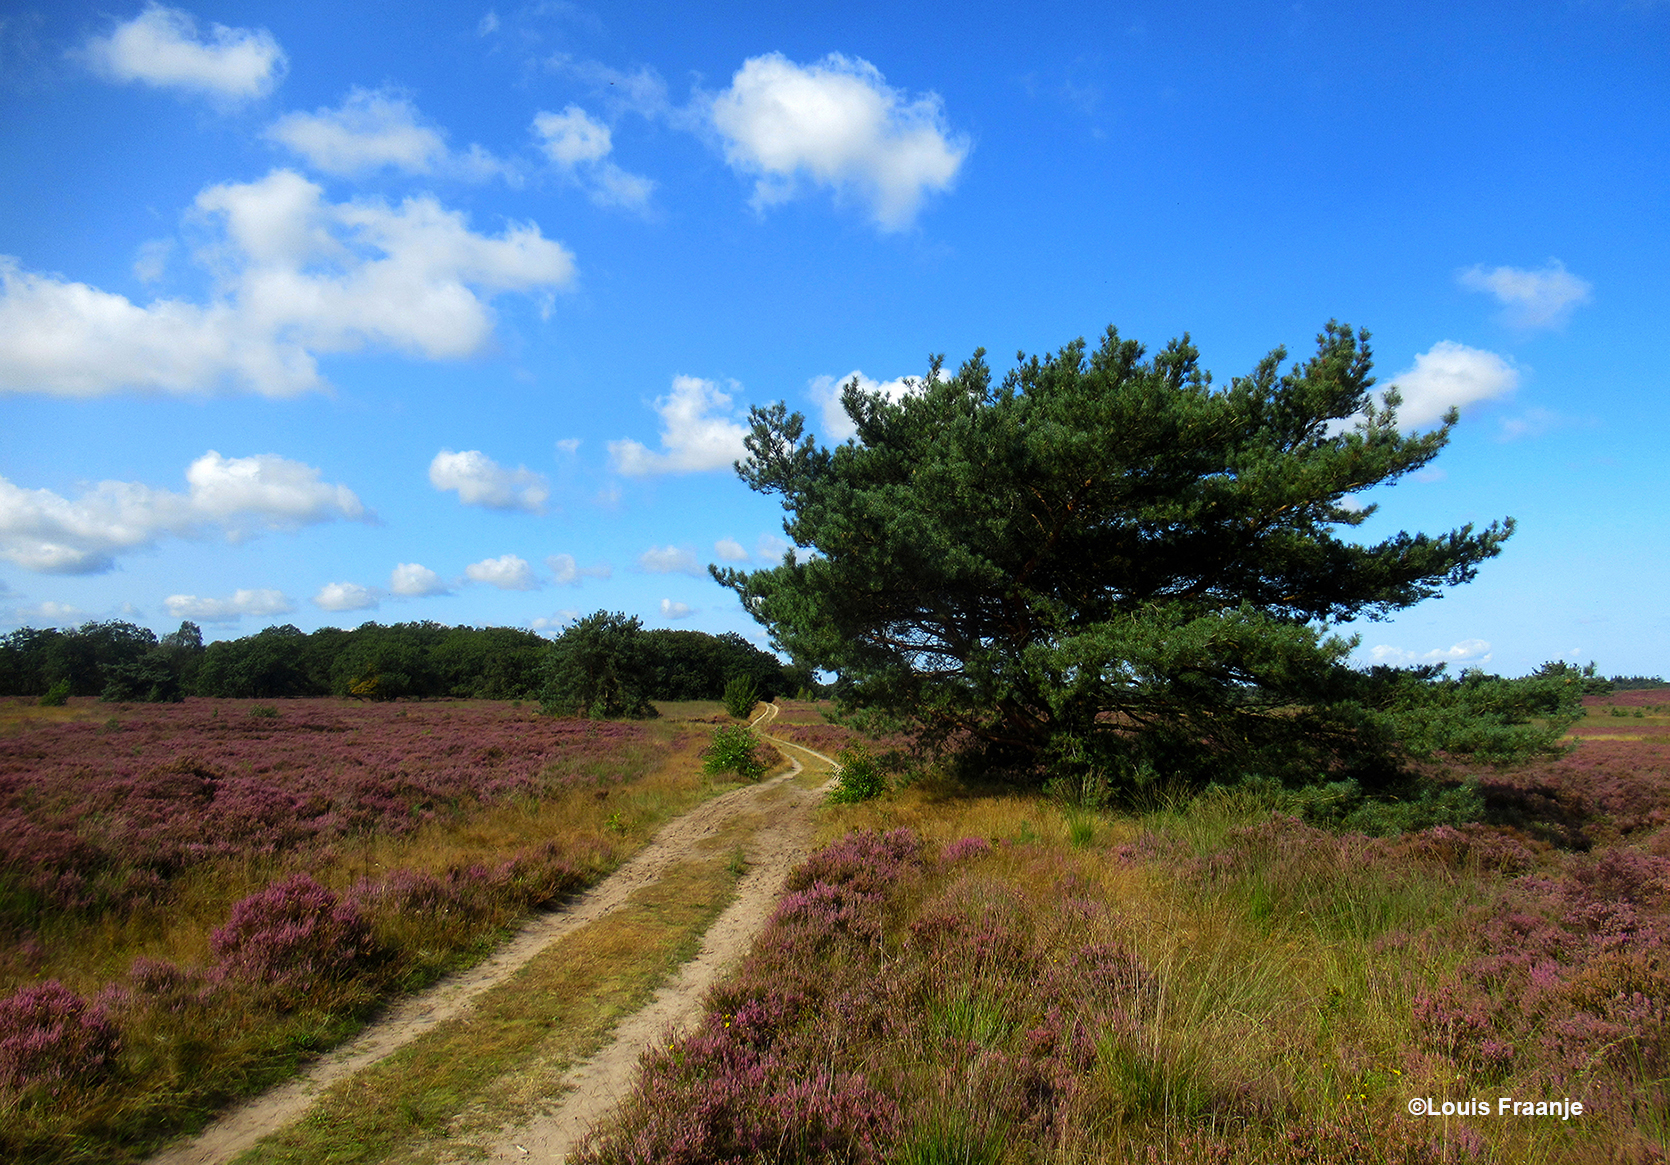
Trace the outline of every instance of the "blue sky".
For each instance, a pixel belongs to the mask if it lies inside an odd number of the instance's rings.
[[[304,627],[413,620],[558,628],[576,613],[621,609],[651,624],[759,634],[705,564],[769,565],[783,550],[777,503],[750,494],[732,473],[748,404],[785,400],[826,437],[844,437],[825,405],[853,373],[892,391],[940,351],[954,364],[984,346],[996,367],[1113,325],[1154,347],[1187,330],[1220,382],[1280,344],[1301,356],[1330,317],[1372,330],[1379,374],[1403,387],[1410,424],[1462,407],[1453,443],[1430,471],[1385,491],[1363,537],[1516,517],[1520,531],[1474,583],[1361,632],[1361,661],[1449,661],[1517,675],[1548,659],[1596,660],[1606,673],[1670,672],[1665,448],[1670,412],[1662,349],[1670,306],[1670,5],[1600,0],[1514,5],[1106,4],[1025,13],[1018,7],[578,4],[84,4],[0,5],[0,627],[125,617],[166,632],[188,617],[217,639],[288,621]]]

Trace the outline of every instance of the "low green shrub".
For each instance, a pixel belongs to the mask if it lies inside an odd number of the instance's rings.
[[[827,797],[835,803],[855,803],[872,799],[888,790],[888,782],[877,761],[863,746],[851,746],[836,754],[841,771],[836,784]]]
[[[704,753],[704,769],[710,776],[731,772],[749,781],[757,781],[765,774],[766,766],[758,754],[758,741],[748,728],[737,725],[721,726],[715,733],[711,743]]]
[[[1476,781],[1448,784],[1427,780],[1415,782],[1398,796],[1375,796],[1365,792],[1357,782],[1349,779],[1289,789],[1270,779],[1249,778],[1230,788],[1210,787],[1201,797],[1214,802],[1230,799],[1248,811],[1261,810],[1295,816],[1315,826],[1337,832],[1358,832],[1373,836],[1388,837],[1442,825],[1456,827],[1483,821],[1487,809]]]

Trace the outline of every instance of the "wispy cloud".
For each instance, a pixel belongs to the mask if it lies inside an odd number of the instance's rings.
[[[743,546],[738,540],[730,537],[720,538],[714,545],[715,553],[720,560],[735,563],[756,562],[769,565],[778,563],[791,544],[781,537],[768,533],[762,533],[758,538],[752,551]]]
[[[692,548],[669,545],[665,547],[653,546],[639,557],[638,564],[640,570],[650,573],[680,573],[701,576],[704,572]]]
[[[542,151],[563,178],[583,188],[596,205],[642,211],[647,206],[655,185],[652,179],[625,171],[608,157],[613,148],[612,133],[607,125],[594,119],[577,105],[570,104],[560,113],[541,111],[535,116],[532,127]]]
[[[579,585],[587,578],[606,579],[612,577],[612,566],[606,562],[599,562],[589,566],[581,566],[572,554],[560,553],[548,557],[545,562],[552,572],[554,581],[560,585]]]
[[[1370,657],[1377,663],[1405,666],[1416,664],[1447,663],[1470,663],[1482,665],[1489,662],[1492,657],[1492,644],[1481,639],[1465,639],[1447,648],[1435,649],[1421,653],[1389,645],[1378,645],[1369,650]]]
[[[183,594],[170,595],[163,601],[173,618],[203,623],[218,624],[235,623],[245,616],[268,617],[290,613],[294,608],[290,599],[277,589],[239,589],[227,598],[209,598]]]
[[[568,609],[561,609],[549,616],[537,617],[531,620],[528,625],[530,629],[536,632],[560,631],[580,616],[578,610]]]
[[[751,557],[747,549],[734,539],[726,537],[716,541],[714,548],[717,555],[723,561],[740,563],[748,561]]]
[[[515,186],[523,180],[517,165],[496,157],[476,143],[461,153],[451,150],[441,129],[426,123],[409,96],[397,90],[354,87],[339,107],[321,107],[311,113],[297,111],[282,116],[266,132],[266,136],[302,157],[314,169],[331,175],[352,176],[387,168],[410,174],[452,177],[468,181],[485,181],[500,177]]]
[[[48,600],[29,606],[11,609],[10,620],[14,623],[36,627],[70,627],[83,622],[87,617],[87,613],[71,604]]]
[[[1486,270],[1481,264],[1462,271],[1456,276],[1463,287],[1490,294],[1503,306],[1502,319],[1512,326],[1525,329],[1556,328],[1565,324],[1576,307],[1590,300],[1593,288],[1590,282],[1568,272],[1559,260],[1551,258],[1542,269],[1532,270],[1503,266]]]

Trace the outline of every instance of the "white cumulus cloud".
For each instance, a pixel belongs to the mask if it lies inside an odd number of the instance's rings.
[[[579,585],[587,578],[608,579],[612,574],[612,566],[606,562],[600,562],[590,566],[580,566],[573,554],[559,553],[547,557],[546,564],[551,569],[555,582],[562,585]]]
[[[835,54],[803,67],[774,52],[747,60],[726,89],[714,98],[708,116],[723,141],[726,159],[736,170],[757,176],[753,203],[761,208],[793,198],[804,180],[865,204],[883,230],[901,230],[913,221],[926,194],[950,188],[970,148],[968,141],[948,130],[940,97],[931,93],[912,99],[887,85],[881,73],[867,61]]]
[[[201,393],[228,386],[275,397],[321,388],[317,356],[375,347],[433,360],[462,358],[480,350],[493,330],[490,300],[500,293],[546,291],[567,286],[574,276],[573,255],[530,223],[510,223],[498,237],[473,233],[462,216],[427,195],[408,198],[396,207],[377,200],[329,204],[319,186],[282,168],[255,182],[209,186],[196,199],[194,213],[219,235],[207,254],[218,281],[208,303],[159,299],[144,307],[122,296],[49,274],[26,271],[15,258],[0,255],[0,390],[92,397],[127,388],[175,393]]]
[[[324,585],[312,600],[314,604],[327,611],[337,612],[374,609],[379,605],[380,596],[375,589],[349,582],[332,582]]]
[[[1492,657],[1492,644],[1481,639],[1465,639],[1447,648],[1440,648],[1421,653],[1387,645],[1378,645],[1371,649],[1370,656],[1378,663],[1405,666],[1415,664],[1448,663],[1464,663],[1480,665],[1489,662]]]
[[[265,29],[251,30],[214,24],[207,39],[201,37],[191,14],[150,2],[136,18],[117,25],[108,36],[91,38],[81,53],[96,72],[118,82],[141,82],[156,87],[181,89],[226,100],[242,100],[261,96],[271,91],[286,70],[286,56],[275,38]]]
[[[474,581],[489,584],[504,590],[533,590],[539,586],[529,562],[513,554],[506,554],[497,558],[488,559],[467,566],[465,570],[467,577]]]
[[[542,141],[542,148],[550,160],[563,167],[573,167],[585,163],[596,163],[612,151],[612,133],[608,126],[592,118],[580,107],[570,103],[561,114],[541,110],[534,118],[533,129]]]
[[[502,510],[518,510],[541,514],[549,497],[549,486],[546,477],[522,467],[510,471],[476,449],[457,452],[442,449],[432,461],[429,470],[429,480],[438,491],[456,490],[462,504]]]
[[[73,605],[48,600],[29,607],[18,607],[11,611],[11,622],[39,628],[52,627],[68,628],[85,621],[86,613]]]
[[[1508,395],[1518,387],[1519,371],[1500,355],[1449,341],[1439,341],[1428,352],[1417,355],[1413,367],[1395,377],[1392,382],[1401,392],[1404,401],[1398,412],[1399,422],[1408,428],[1437,422],[1451,407],[1459,408]]]
[[[791,548],[793,544],[781,537],[767,532],[760,535],[755,544],[754,554],[757,559],[776,565]]]
[[[451,151],[441,130],[424,123],[411,99],[398,91],[353,88],[338,108],[322,107],[311,113],[297,111],[284,115],[267,130],[267,136],[301,156],[316,170],[339,176],[353,176],[387,167],[410,174],[434,174],[478,181],[501,177],[515,185],[521,178],[515,167],[476,144],[461,154]]]
[[[1559,327],[1567,321],[1576,307],[1590,300],[1593,287],[1591,283],[1568,272],[1559,260],[1552,259],[1542,268],[1535,271],[1504,266],[1487,270],[1480,264],[1458,273],[1458,281],[1466,288],[1491,294],[1503,307],[1503,320],[1513,326],[1528,329]]]
[[[300,526],[338,518],[361,519],[367,515],[363,504],[347,486],[323,482],[320,469],[270,454],[228,459],[212,449],[192,463],[186,471],[192,510],[225,526],[234,536],[243,536],[255,529],[296,529]]]
[[[177,594],[166,597],[164,603],[173,618],[211,624],[231,624],[246,616],[267,617],[290,613],[294,608],[290,600],[281,591],[274,589],[239,589],[229,598],[206,598],[193,595]]]
[[[842,406],[841,397],[846,385],[856,379],[861,390],[866,393],[879,393],[891,402],[897,402],[907,395],[920,391],[921,381],[915,377],[902,377],[887,381],[877,381],[855,369],[844,377],[820,376],[808,382],[808,391],[819,406],[823,421],[822,439],[832,446],[856,436],[856,428]]]
[[[165,536],[194,537],[214,527],[235,541],[267,530],[295,530],[307,525],[342,519],[363,520],[370,516],[356,495],[345,486],[323,482],[319,469],[272,455],[229,459],[211,450],[188,466],[186,494],[129,482],[103,481],[72,500],[47,489],[25,490],[0,476],[0,557],[34,571],[76,574],[98,573],[110,569],[117,554],[149,547]]]
[[[535,632],[560,631],[573,621],[578,618],[579,614],[578,610],[562,609],[547,617],[536,617],[528,623],[529,628]]]
[[[595,204],[641,211],[647,204],[656,184],[648,178],[625,171],[607,157],[613,150],[612,132],[607,125],[593,118],[577,105],[569,104],[562,113],[543,111],[536,114],[532,128],[542,151],[564,178],[581,186]]]
[[[716,541],[714,545],[715,552],[721,560],[731,562],[744,562],[749,560],[751,554],[735,539],[727,537]]]
[[[699,577],[704,573],[692,548],[669,545],[665,547],[653,546],[639,557],[638,565],[641,570],[650,573],[684,573]]]
[[[630,438],[607,443],[614,470],[628,476],[644,476],[728,468],[747,453],[743,443],[748,429],[727,416],[733,398],[708,380],[680,375],[674,377],[671,392],[654,403],[662,422],[660,437],[663,452],[656,453]]]
[[[663,617],[672,620],[683,618],[693,613],[695,609],[686,603],[663,598],[660,602],[660,610]]]
[[[436,572],[420,564],[414,563],[400,563],[392,570],[388,590],[394,594],[411,597],[429,596],[447,593],[449,588]]]

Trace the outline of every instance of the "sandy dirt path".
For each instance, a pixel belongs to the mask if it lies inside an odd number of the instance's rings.
[[[745,955],[769,918],[790,870],[808,855],[815,827],[812,810],[824,800],[826,781],[815,789],[797,787],[767,811],[769,815],[745,847],[749,867],[734,901],[707,930],[699,953],[639,1011],[618,1026],[610,1043],[565,1076],[565,1090],[555,1107],[527,1126],[503,1130],[486,1149],[486,1161],[562,1163],[601,1119],[608,1115],[632,1088],[640,1058],[645,1051],[690,1028],[701,1018],[701,999],[729,968]],[[768,737],[800,769],[802,756],[813,771],[833,773],[837,767],[832,758],[784,740]],[[471,1139],[468,1153],[441,1158],[449,1164],[482,1160],[480,1137]]]
[[[586,1070],[612,1056],[626,1056],[627,1077],[647,1039],[639,1042],[629,1054],[620,1050],[628,1030],[636,1032],[643,1014],[665,1007],[667,1019],[652,1021],[651,1038],[681,1017],[693,1015],[701,993],[723,965],[745,948],[766,918],[786,872],[803,854],[811,833],[811,810],[819,795],[791,786],[787,797],[771,797],[805,768],[794,754],[813,758],[817,768],[833,767],[831,759],[786,741],[774,741],[792,762],[789,773],[714,798],[664,826],[642,850],[603,881],[562,908],[533,916],[499,951],[476,966],[396,1004],[351,1041],[322,1058],[297,1079],[254,1098],[220,1116],[199,1134],[153,1156],[146,1165],[222,1165],[266,1136],[298,1120],[321,1093],[389,1055],[445,1021],[466,1014],[480,995],[502,982],[555,941],[618,910],[637,889],[657,881],[668,868],[691,857],[700,842],[743,814],[765,813],[766,821],[744,851],[751,867],[740,886],[737,899],[709,929],[702,950],[676,982],[660,991],[645,1011],[623,1021],[613,1042],[571,1075],[576,1089],[566,1095],[559,1114],[594,1086]],[[578,1140],[530,1130],[526,1136],[562,1147],[556,1159]],[[714,966],[703,985],[680,989],[692,966]],[[777,715],[776,706],[772,705],[753,724],[761,727]],[[509,1148],[510,1159],[530,1160],[529,1148]],[[575,1116],[581,1134],[599,1112]],[[615,1079],[601,1067],[596,1079]],[[664,995],[686,1003],[663,1003]]]

